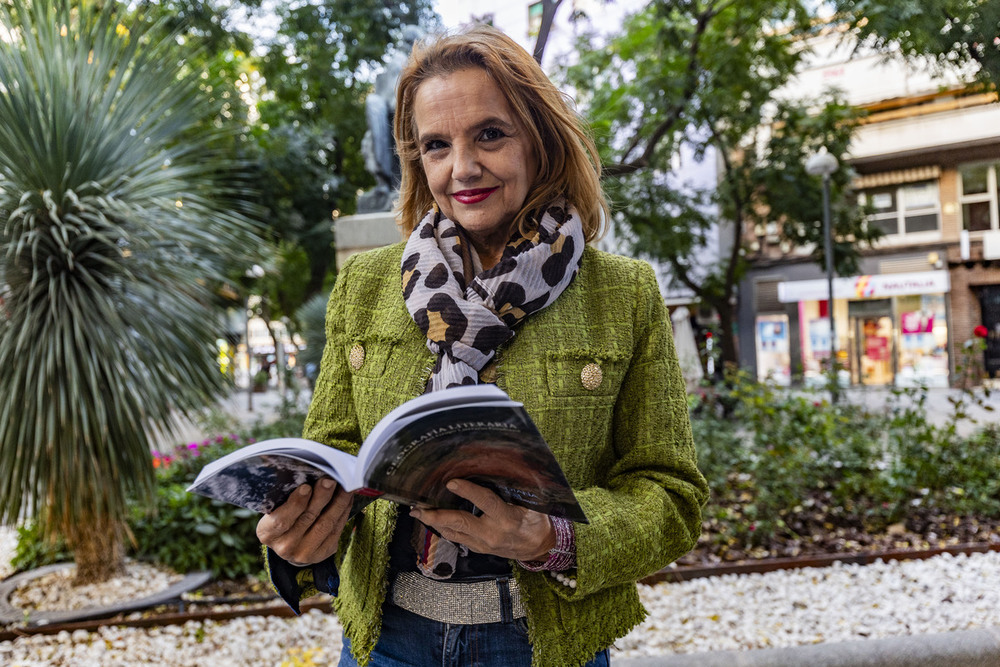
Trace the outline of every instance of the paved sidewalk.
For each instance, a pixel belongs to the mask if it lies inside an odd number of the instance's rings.
[[[925,413],[931,423],[937,426],[944,426],[955,419],[956,403],[962,403],[967,416],[959,420],[957,424],[958,435],[967,435],[987,425],[1000,423],[1000,389],[987,389],[977,388],[968,393],[958,389],[942,388],[929,388],[924,406]],[[842,391],[842,398],[854,405],[862,406],[872,411],[889,410],[891,406],[911,406],[915,404],[905,396],[894,397],[892,388],[880,387],[853,386]]]
[[[615,660],[614,667],[998,667],[1000,663],[1000,628],[985,629],[882,639],[819,644],[786,648],[743,651],[724,651],[644,658]]]
[[[281,394],[276,387],[269,387],[265,392],[249,394],[248,390],[238,388],[222,398],[214,408],[206,409],[206,416],[214,410],[218,412],[218,416],[228,418],[232,427],[238,428],[251,426],[260,421],[268,422],[277,418],[281,403]],[[156,444],[154,448],[161,450],[168,450],[180,443],[198,441],[218,433],[210,433],[196,420],[179,419],[177,427],[172,433],[155,435]],[[308,407],[312,392],[307,388],[300,390],[299,400],[304,410]]]

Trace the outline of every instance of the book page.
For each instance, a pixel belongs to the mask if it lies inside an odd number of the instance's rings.
[[[309,440],[298,438],[282,438],[263,441],[242,448],[206,465],[188,489],[188,491],[257,511],[267,513],[285,502],[294,489],[303,484],[314,484],[323,477],[331,477],[347,490],[353,491],[361,486],[356,458],[345,452]]]
[[[302,484],[315,484],[320,478],[328,476],[338,479],[335,470],[318,468],[315,463],[284,454],[259,453],[239,460],[208,475],[200,474],[188,491],[263,513],[269,513],[285,502],[294,490]]]

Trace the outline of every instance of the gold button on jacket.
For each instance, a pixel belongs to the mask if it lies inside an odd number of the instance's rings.
[[[358,370],[363,366],[365,359],[365,348],[360,344],[355,344],[351,349],[349,355],[349,364],[354,370]]]
[[[584,388],[591,390],[595,390],[601,385],[603,378],[603,372],[599,365],[595,363],[588,363],[583,368],[581,372],[581,381]]]

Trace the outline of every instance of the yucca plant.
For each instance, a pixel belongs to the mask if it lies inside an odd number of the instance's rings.
[[[186,63],[174,37],[122,14],[122,4],[64,0],[1,0],[0,5],[0,522],[13,523],[32,515],[48,535],[65,537],[75,557],[78,582],[104,580],[121,569],[128,498],[150,498],[154,483],[149,434],[152,429],[169,430],[175,416],[201,409],[222,387],[222,376],[213,364],[216,317],[208,290],[227,249],[253,247],[248,219],[232,209],[239,195],[231,165],[212,149],[217,138],[206,134],[213,111],[199,87],[200,73]]]

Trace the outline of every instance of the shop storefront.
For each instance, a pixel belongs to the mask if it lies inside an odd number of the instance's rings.
[[[948,271],[920,272],[835,278],[833,312],[836,338],[834,345],[841,384],[945,387],[949,385],[947,293],[951,290]],[[791,375],[791,358],[800,359],[803,384],[815,386],[824,383],[831,353],[828,289],[827,280],[782,281],[778,286],[778,299],[784,304],[797,304],[797,322],[791,322],[787,315],[761,315],[757,317],[758,376],[780,378]],[[782,349],[793,338],[797,338],[799,350]],[[789,336],[787,332],[791,326],[798,326],[798,336]]]

